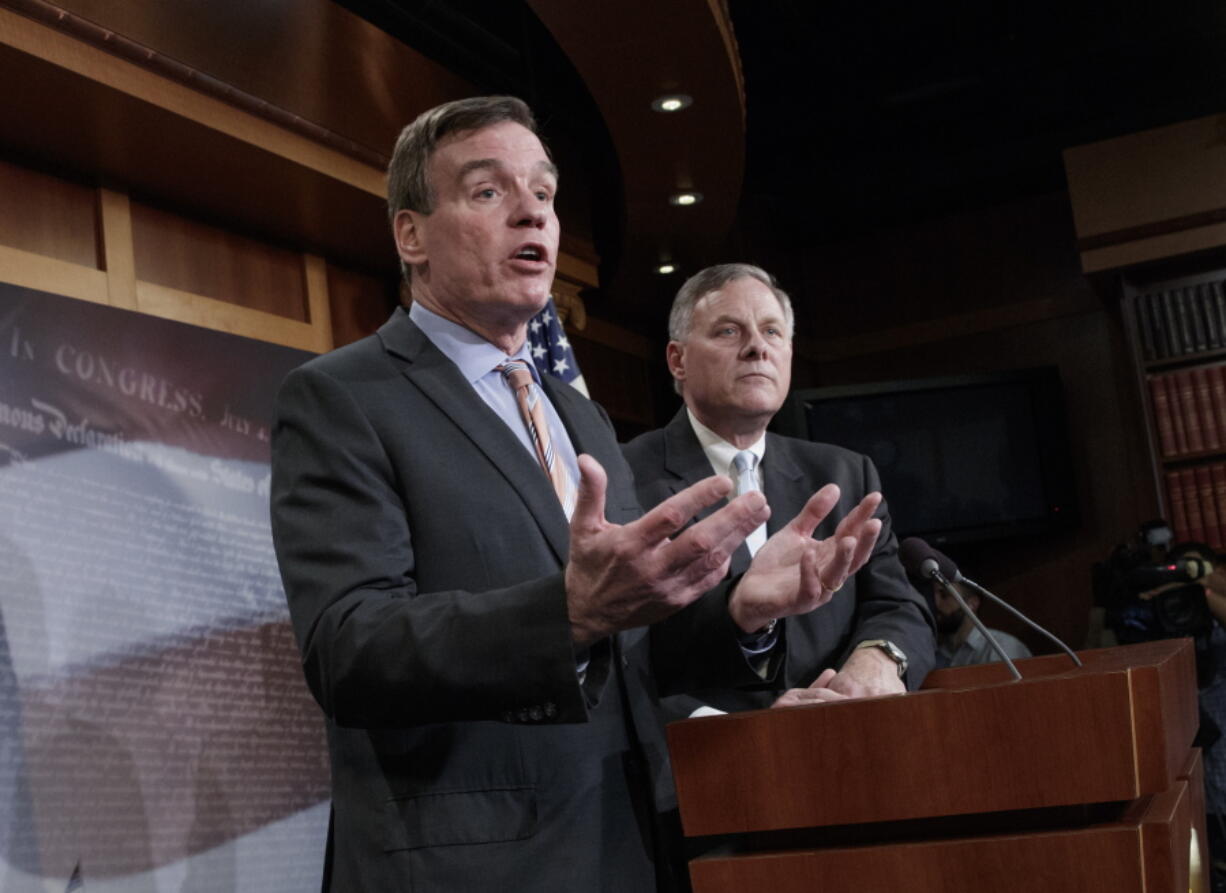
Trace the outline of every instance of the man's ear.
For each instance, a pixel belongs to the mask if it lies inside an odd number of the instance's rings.
[[[416,211],[405,209],[397,212],[393,220],[393,235],[399,257],[411,267],[426,264],[427,256],[424,237],[424,222],[427,216]]]
[[[675,381],[685,381],[684,353],[684,345],[676,341],[669,341],[666,348],[666,360],[668,368]]]

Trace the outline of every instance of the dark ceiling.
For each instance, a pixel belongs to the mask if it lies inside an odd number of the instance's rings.
[[[1061,151],[1065,148],[1226,110],[1226,4],[1219,0],[1091,2],[1084,0],[942,0],[935,2],[731,0],[730,6],[745,70],[748,124],[746,193],[762,197],[781,213],[795,208],[795,222],[823,241],[874,227],[1065,187]]]
[[[748,131],[743,201],[765,210],[784,249],[853,237],[873,229],[1065,188],[1061,151],[1065,148],[1226,110],[1226,2],[1219,0],[1092,2],[1085,0],[937,0],[928,4],[887,0],[727,0],[744,71]],[[586,140],[600,159],[592,170],[610,173],[608,133],[571,64],[524,2],[467,0],[341,0],[346,6],[485,89],[517,92],[556,120],[570,122],[574,139]],[[616,265],[623,236],[613,215],[593,214],[597,246],[606,262]],[[614,174],[591,183],[595,207],[618,207],[618,178]]]

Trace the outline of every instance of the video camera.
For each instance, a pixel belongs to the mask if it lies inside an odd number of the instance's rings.
[[[1209,609],[1201,581],[1214,570],[1218,557],[1210,547],[1201,543],[1171,544],[1172,532],[1164,521],[1152,521],[1142,525],[1133,540],[1115,547],[1107,561],[1096,563],[1093,568],[1094,603],[1106,610],[1106,621],[1123,645],[1166,638],[1191,637],[1200,642],[1207,639],[1213,628],[1213,617]]]

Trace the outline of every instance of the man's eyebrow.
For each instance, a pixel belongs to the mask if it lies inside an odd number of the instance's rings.
[[[745,319],[729,313],[724,313],[712,320],[711,325],[713,326],[728,323],[732,323],[738,325],[747,325]],[[769,325],[784,325],[784,320],[782,315],[771,315],[765,317],[760,320],[760,324]]]
[[[462,165],[457,174],[457,179],[461,180],[474,170],[492,170],[503,171],[505,167],[501,160],[494,158],[473,159]],[[552,161],[542,160],[535,165],[536,169],[550,175],[556,180],[559,175],[558,168]]]
[[[490,158],[472,160],[464,163],[457,173],[457,179],[463,179],[470,173],[475,170],[503,169],[503,165],[498,159]]]

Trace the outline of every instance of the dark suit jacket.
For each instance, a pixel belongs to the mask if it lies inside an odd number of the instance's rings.
[[[878,638],[893,641],[909,656],[908,688],[917,688],[933,665],[935,646],[933,622],[924,600],[909,583],[897,556],[898,546],[884,501],[877,515],[883,522],[881,536],[867,564],[836,593],[830,603],[808,614],[789,618],[784,623],[788,649],[783,670],[771,685],[757,691],[708,690],[696,695],[665,699],[666,719],[684,718],[701,702],[731,711],[766,707],[783,689],[808,686],[826,667],[839,666],[858,642]],[[836,446],[808,442],[768,433],[762,468],[765,494],[771,510],[767,533],[773,533],[797,515],[811,494],[830,481],[840,486],[840,502],[814,534],[821,539],[833,534],[837,522],[869,492],[881,489],[876,469],[867,457]],[[646,509],[713,473],[683,407],[665,428],[646,433],[622,447],[634,473],[640,504]],[[751,560],[744,544],[733,557],[730,575],[742,573]]]
[[[616,890],[632,893],[655,886],[643,873],[646,828],[636,823],[646,796],[667,808],[667,768],[642,631],[630,631],[593,649],[584,687],[578,683],[561,572],[568,553],[568,522],[540,467],[443,355],[400,310],[374,336],[313,360],[291,373],[281,389],[273,446],[272,518],[275,544],[308,684],[326,714],[332,765],[331,889],[342,891]],[[607,517],[618,524],[640,515],[631,479],[603,411],[564,384],[544,383],[578,451],[592,454],[609,473]],[[691,612],[694,624],[710,628],[711,670],[742,682],[750,673],[718,597]]]

